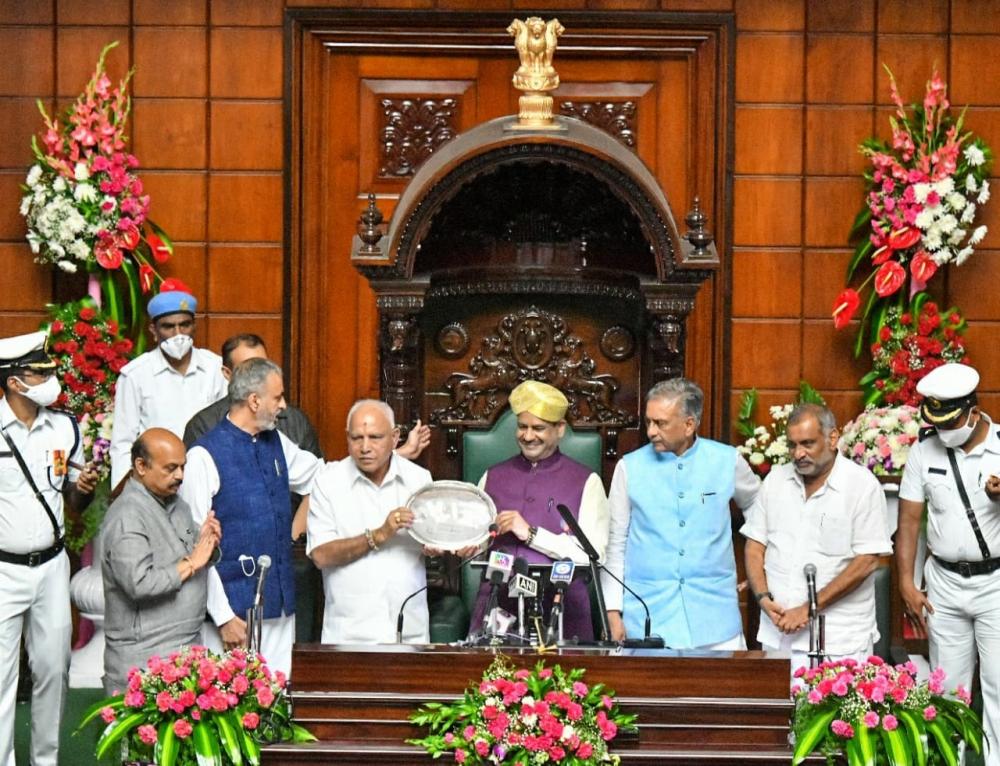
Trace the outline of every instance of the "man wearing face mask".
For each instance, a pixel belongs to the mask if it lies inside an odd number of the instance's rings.
[[[139,434],[153,427],[166,428],[180,438],[189,419],[202,408],[224,396],[227,383],[221,371],[222,363],[219,356],[208,350],[193,347],[197,301],[187,288],[177,280],[165,280],[159,293],[150,300],[147,307],[151,322],[149,328],[158,346],[129,362],[122,370],[117,383],[111,445],[111,483],[115,488],[131,468],[130,455],[131,446]]]
[[[13,726],[22,632],[26,640],[33,682],[32,709],[31,763],[38,765],[53,766],[58,762],[60,720],[66,691],[70,653],[71,622],[69,588],[69,563],[63,543],[64,499],[75,512],[84,509],[96,485],[97,474],[89,464],[80,471],[83,455],[79,431],[74,417],[49,408],[60,396],[60,385],[54,374],[56,365],[45,352],[46,332],[38,332],[0,340],[0,388],[4,395],[0,403],[0,764],[13,764]]]
[[[931,426],[909,452],[899,492],[899,522],[896,540],[899,583],[908,621],[919,631],[928,634],[931,666],[945,669],[947,689],[970,688],[978,653],[986,735],[990,743],[986,760],[987,766],[1000,766],[1000,619],[1000,428],[979,408],[976,393],[980,374],[968,365],[950,363],[933,370],[918,383],[917,391],[925,397],[920,411]],[[924,569],[926,594],[914,584],[915,555],[925,502],[927,509],[926,531],[929,554]]]
[[[271,568],[264,581],[264,615],[261,649],[271,668],[289,675],[294,637],[295,582],[292,562],[291,533],[292,518],[289,491],[308,496],[321,461],[276,430],[277,418],[286,406],[281,368],[269,360],[255,357],[234,368],[229,386],[230,409],[225,419],[199,439],[190,451],[180,495],[191,508],[195,523],[202,524],[214,508],[224,540],[220,560],[208,576],[208,612],[214,625],[206,623],[205,643],[216,651],[246,644],[246,613],[253,601],[258,578],[257,563],[262,555],[270,556]]]

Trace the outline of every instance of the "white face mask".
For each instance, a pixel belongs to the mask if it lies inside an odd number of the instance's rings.
[[[61,393],[61,387],[57,378],[53,375],[43,382],[34,386],[30,386],[18,377],[17,380],[27,388],[22,394],[28,399],[39,406],[46,407],[54,403],[59,397]]]
[[[176,360],[181,360],[189,353],[193,346],[193,338],[189,335],[178,333],[160,342],[160,348],[164,354]]]
[[[972,411],[967,417],[966,424],[957,428],[944,430],[937,429],[937,433],[938,437],[945,446],[951,448],[955,448],[960,447],[968,441],[971,436],[974,429],[975,425],[970,424]]]

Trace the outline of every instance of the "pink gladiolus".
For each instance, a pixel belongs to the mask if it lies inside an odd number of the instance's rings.
[[[891,714],[886,714],[883,718],[883,728],[887,731],[891,731],[895,730],[898,726],[898,721],[896,717]]]
[[[180,719],[174,722],[173,729],[176,736],[181,739],[187,738],[192,733],[193,729],[191,723],[184,719]]]

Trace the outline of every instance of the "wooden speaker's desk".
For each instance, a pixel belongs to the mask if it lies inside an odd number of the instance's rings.
[[[359,646],[300,644],[293,651],[294,719],[314,733],[320,741],[307,745],[282,744],[264,748],[264,764],[432,764],[434,760],[404,741],[423,732],[409,723],[408,716],[425,701],[459,698],[470,681],[479,679],[497,651],[502,651],[517,666],[532,667],[539,659],[568,668],[586,667],[586,683],[602,682],[614,690],[625,711],[638,714],[639,735],[619,735],[614,745],[625,764],[788,764],[791,752],[786,740],[791,706],[788,696],[789,662],[787,656],[758,652],[696,652],[669,650],[571,647],[540,655],[529,649],[460,648],[447,645],[391,645]]]

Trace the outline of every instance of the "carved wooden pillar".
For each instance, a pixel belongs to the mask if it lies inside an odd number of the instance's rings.
[[[693,298],[682,297],[650,296],[647,299],[647,310],[649,314],[649,323],[647,333],[647,356],[646,360],[648,388],[661,381],[685,375],[686,319],[693,307]]]
[[[411,295],[388,295],[379,295],[377,303],[380,317],[380,389],[382,398],[393,410],[397,423],[401,426],[404,438],[410,426],[419,415],[419,399],[423,390],[422,369],[422,341],[418,318],[423,306],[422,298]]]

